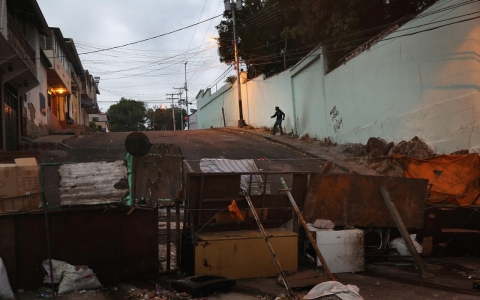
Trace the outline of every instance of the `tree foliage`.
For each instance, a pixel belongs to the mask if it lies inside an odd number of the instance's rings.
[[[172,108],[166,109],[159,109],[158,107],[154,107],[148,109],[146,113],[146,117],[148,125],[148,130],[174,130],[173,123]],[[183,129],[185,129],[187,122],[184,118],[187,114],[186,109],[180,109],[179,107],[175,107],[174,111],[175,115],[175,122],[176,130],[181,130],[181,126],[183,125]],[[183,116],[183,119],[180,117]]]
[[[144,102],[127,99],[122,97],[120,101],[117,104],[111,105],[107,112],[110,118],[109,125],[110,130],[114,132],[137,131],[141,131],[145,129],[145,123],[146,119],[145,116],[147,108],[146,104]]]
[[[254,77],[261,74],[272,75],[280,72],[296,63],[320,43],[326,47],[328,65],[331,70],[336,67],[340,59],[362,44],[378,34],[406,15],[417,14],[438,0],[282,0],[246,0],[243,9],[237,12],[237,19],[238,51],[242,61],[246,64],[249,77]],[[220,61],[231,65],[234,61],[233,32],[232,12],[224,12],[224,18],[217,27],[219,37],[218,41]]]

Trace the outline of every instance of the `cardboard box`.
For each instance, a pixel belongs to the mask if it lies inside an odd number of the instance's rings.
[[[41,196],[37,193],[40,193],[39,168],[35,158],[22,158],[20,159],[15,159],[15,164],[0,164],[0,214],[5,214],[36,209],[40,208]]]
[[[17,196],[17,187],[16,189],[17,181],[17,168],[16,164],[0,164],[0,199],[5,198],[13,197]]]

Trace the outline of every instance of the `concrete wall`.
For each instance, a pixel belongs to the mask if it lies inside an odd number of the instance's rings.
[[[36,28],[30,24],[27,24],[27,31],[26,36],[32,46],[35,50],[36,60],[36,70],[37,72],[36,77],[40,84],[30,90],[26,94],[26,101],[23,101],[23,116],[26,120],[27,130],[27,137],[30,139],[35,139],[39,137],[47,135],[49,132],[49,124],[47,116],[48,110],[48,94],[47,75],[47,71],[40,61],[40,51],[39,34]],[[40,103],[40,94],[42,94],[45,100],[45,106],[43,112]]]
[[[248,125],[272,127],[274,121],[269,118],[274,112],[273,108],[278,105],[286,114],[284,125],[287,132],[294,130],[298,134],[308,133],[319,138],[329,138],[338,143],[359,142],[365,144],[369,137],[378,137],[397,142],[418,136],[439,153],[448,153],[462,149],[468,149],[473,152],[480,152],[480,59],[480,24],[477,19],[407,36],[400,36],[473,17],[468,16],[437,23],[431,23],[479,11],[480,6],[478,2],[452,9],[447,8],[464,1],[439,1],[420,16],[404,25],[381,41],[340,67],[325,75],[324,57],[320,48],[316,49],[294,67],[276,76],[266,79],[259,77],[242,84],[244,117]],[[220,127],[224,125],[221,119],[221,108],[225,108],[226,126],[235,126],[238,119],[238,107],[236,85],[227,84],[213,95],[200,93],[198,99],[199,128]],[[428,16],[424,15],[447,7],[445,11]]]
[[[336,107],[343,122],[337,131],[332,130],[333,122],[328,122],[328,135],[338,142],[365,142],[370,136],[380,136],[390,140],[398,141],[411,138],[415,135],[428,142],[438,152],[447,153],[462,149],[470,149],[475,152],[480,145],[480,137],[478,131],[479,118],[480,90],[480,28],[478,20],[469,21],[410,36],[392,39],[398,36],[472,17],[470,16],[444,22],[397,32],[387,37],[388,41],[383,41],[326,76],[325,81],[328,110]],[[414,20],[403,26],[401,30],[428,23],[479,11],[480,3],[477,2],[466,6]],[[426,12],[449,6],[463,1],[440,1]]]
[[[0,0],[0,33],[5,37],[3,38],[7,39],[8,32],[7,23],[7,11],[6,0]]]
[[[197,112],[196,112],[189,115],[189,130],[194,130],[198,129],[198,116]]]

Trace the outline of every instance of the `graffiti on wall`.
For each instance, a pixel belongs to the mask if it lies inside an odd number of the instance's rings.
[[[340,129],[343,123],[343,121],[341,117],[339,117],[339,112],[335,105],[331,111],[330,110],[330,115],[334,124],[334,130],[336,133],[338,129]]]

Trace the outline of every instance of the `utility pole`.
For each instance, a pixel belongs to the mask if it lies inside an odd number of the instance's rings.
[[[180,90],[178,94],[179,99],[178,103],[180,107],[180,114],[181,126],[181,130],[184,130],[183,121],[183,103],[181,97],[182,92],[183,94],[183,88],[185,87],[175,88],[174,86],[174,89],[178,89]]]
[[[247,126],[243,118],[242,99],[241,91],[240,74],[239,65],[238,50],[236,30],[236,10],[242,10],[242,0],[236,0],[235,2],[232,0],[224,0],[225,11],[232,11],[233,27],[234,40],[233,38],[234,47],[235,65],[237,80],[238,99],[239,105],[239,114],[238,127],[242,127]]]
[[[171,96],[172,104],[172,114],[173,128],[174,132],[176,130],[175,113],[174,98],[173,96],[177,94],[174,93],[170,93],[172,94],[167,93],[167,96]]]
[[[181,95],[179,94],[178,93],[179,97],[178,103],[180,107],[180,118],[181,130],[184,130],[183,117],[183,109]]]
[[[187,112],[187,117],[189,113],[189,109],[188,107],[189,103],[188,102],[188,96],[187,79],[187,71],[186,73],[187,67],[187,63],[189,62],[185,62],[185,84],[184,86],[186,94],[186,99],[185,97]],[[187,130],[189,130],[189,117],[187,120]]]

